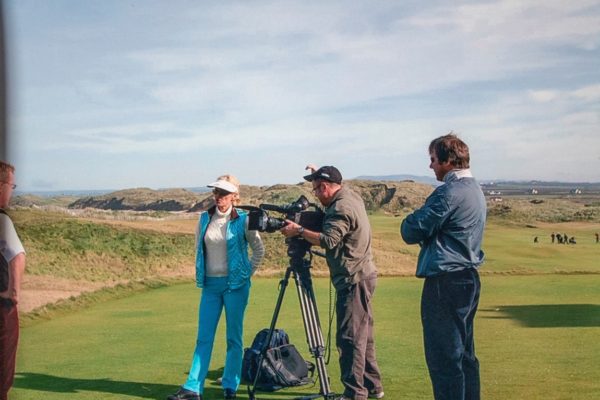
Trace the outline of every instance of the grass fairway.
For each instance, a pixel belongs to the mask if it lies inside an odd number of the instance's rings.
[[[546,223],[542,222],[522,223],[491,218],[487,223],[482,246],[486,256],[483,270],[485,274],[491,273],[506,274],[600,273],[600,244],[595,243],[594,233],[600,231],[600,225],[582,222]],[[403,217],[395,218],[379,213],[369,216],[373,229],[373,246],[376,264],[380,273],[396,275],[413,275],[420,246],[405,244],[400,237],[399,228]],[[565,233],[576,238],[578,244],[551,244],[551,232]],[[532,242],[537,235],[538,243]]]
[[[196,314],[199,291],[191,284],[180,284],[149,291],[95,305],[82,311],[31,324],[22,330],[15,385],[11,393],[11,400],[40,399],[162,399],[185,380],[196,335]],[[600,399],[600,370],[597,365],[600,357],[600,303],[599,295],[600,275],[485,276],[479,313],[476,322],[476,344],[482,368],[482,396],[487,399]],[[432,399],[429,379],[424,362],[419,315],[419,301],[422,282],[414,278],[381,278],[375,297],[376,339],[387,399]],[[249,344],[257,331],[269,324],[277,295],[277,279],[259,279],[254,281],[246,322],[245,344]],[[287,330],[293,343],[306,355],[306,346],[295,289],[292,283],[287,293],[279,325]],[[222,398],[220,388],[213,383],[220,374],[224,356],[224,332],[221,324],[205,395],[205,399]],[[317,279],[315,283],[324,332],[326,327],[329,285],[327,279]],[[319,391],[316,386],[258,395],[259,399],[287,399],[299,394]],[[335,349],[328,368],[334,390],[341,391]],[[247,398],[245,391],[240,390],[239,399]]]

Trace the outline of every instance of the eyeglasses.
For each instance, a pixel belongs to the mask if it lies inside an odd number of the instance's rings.
[[[320,192],[321,185],[323,184],[319,183],[318,185],[312,188],[312,192],[316,194],[319,190]]]
[[[218,188],[214,188],[212,192],[214,195],[219,196],[226,196],[232,193]]]
[[[9,185],[13,190],[16,189],[17,185],[16,184],[12,184],[8,182],[4,182],[4,181],[1,183]]]

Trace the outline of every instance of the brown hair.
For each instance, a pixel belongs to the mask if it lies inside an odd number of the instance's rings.
[[[233,194],[233,205],[238,205],[241,203],[239,191],[240,183],[238,179],[233,175],[229,174],[225,174],[225,175],[220,176],[216,179],[218,180],[224,180],[233,184],[238,190],[238,192]]]
[[[429,146],[429,152],[430,154],[435,152],[439,162],[450,162],[451,165],[457,168],[465,169],[470,167],[469,147],[452,132],[448,134],[437,138],[432,141]]]
[[[0,180],[4,180],[8,178],[8,174],[11,172],[14,173],[15,169],[16,168],[12,165],[3,161],[0,161]]]

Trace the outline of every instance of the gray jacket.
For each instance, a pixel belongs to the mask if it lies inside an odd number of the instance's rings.
[[[418,259],[416,275],[420,277],[427,277],[446,272],[460,271],[469,268],[478,268],[484,260],[484,254],[481,247],[486,218],[486,202],[482,191],[475,179],[471,177],[458,177],[456,171],[451,171],[446,175],[444,184],[436,188],[432,194],[428,197],[424,206],[406,217],[401,226],[401,234],[404,240],[410,244],[420,243],[421,249]]]
[[[327,262],[333,283],[337,290],[342,289],[360,281],[376,277],[376,269],[372,259],[371,246],[371,229],[363,200],[358,194],[343,186],[334,196],[331,203],[326,207],[323,225],[323,230],[320,236],[320,244],[325,250]]]

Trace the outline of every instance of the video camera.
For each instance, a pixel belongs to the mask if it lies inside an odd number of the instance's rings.
[[[306,197],[303,195],[294,202],[286,205],[280,206],[268,204],[260,204],[259,207],[247,206],[240,207],[249,211],[249,224],[248,229],[271,233],[276,232],[286,225],[285,219],[290,220],[295,222],[307,229],[317,232],[322,232],[323,212],[314,204],[309,202]],[[284,219],[269,216],[268,211],[278,212],[287,215]],[[305,211],[312,206],[316,211]]]

